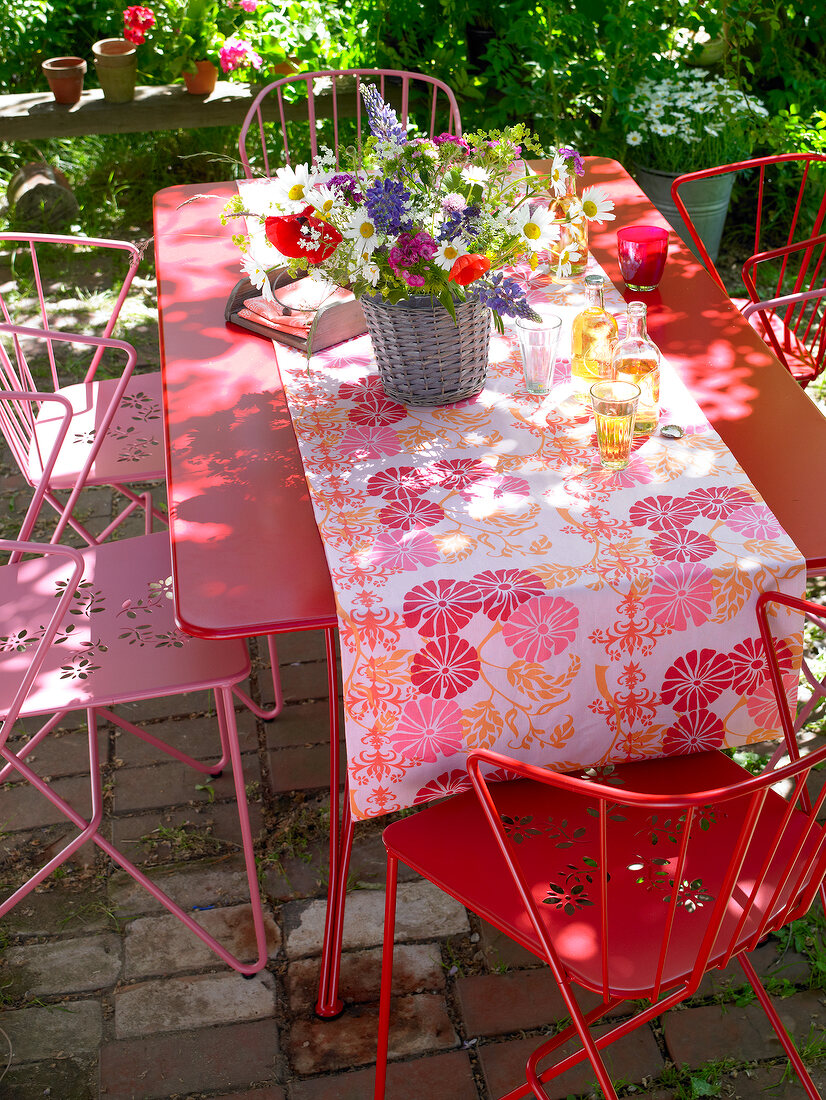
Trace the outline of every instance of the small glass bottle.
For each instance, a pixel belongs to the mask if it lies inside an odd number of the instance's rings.
[[[579,276],[586,270],[589,252],[588,239],[588,223],[584,216],[579,223],[564,223],[559,226],[559,238],[550,245],[548,253],[549,272],[553,276],[558,265],[561,250],[570,246],[579,254],[579,258],[571,263],[571,276]],[[566,190],[564,195],[551,200],[550,209],[551,215],[556,219],[563,219],[567,217],[570,207],[577,198],[575,173],[571,172],[566,176]]]
[[[660,353],[656,346],[649,338],[647,332],[647,307],[644,302],[631,301],[627,309],[627,328],[625,338],[616,344],[612,359],[612,373],[614,378],[635,383],[641,390],[634,431],[636,435],[649,435],[655,431],[659,421]]]
[[[585,277],[586,307],[573,318],[571,339],[572,343],[571,368],[574,394],[581,403],[590,405],[590,387],[598,380],[611,377],[613,349],[617,339],[618,327],[615,318],[604,307],[604,281],[601,275],[591,275]]]

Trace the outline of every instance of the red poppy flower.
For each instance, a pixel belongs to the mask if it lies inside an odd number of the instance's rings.
[[[265,222],[265,233],[269,241],[286,257],[304,259],[312,263],[321,263],[331,255],[343,238],[335,227],[311,214],[313,208],[310,204],[300,214],[266,217]]]
[[[477,280],[489,270],[491,265],[490,260],[482,254],[466,253],[458,258],[454,263],[449,274],[449,280],[455,281],[458,285],[466,286]]]

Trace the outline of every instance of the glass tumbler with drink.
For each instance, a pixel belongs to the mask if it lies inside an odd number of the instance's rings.
[[[605,380],[596,383],[591,387],[590,398],[595,420],[598,447],[602,466],[610,470],[621,470],[629,466],[630,452],[634,431],[634,421],[641,388],[627,381]]]
[[[574,395],[581,404],[588,405],[590,388],[598,379],[610,377],[613,347],[617,339],[618,330],[616,320],[604,307],[604,281],[601,275],[591,275],[585,277],[586,306],[573,320],[571,337],[572,349],[571,366]]]
[[[654,432],[659,421],[660,351],[647,335],[647,307],[644,302],[632,301],[627,306],[627,325],[625,338],[614,346],[612,357],[611,378],[636,384],[641,391],[636,416],[635,433],[649,435]]]
[[[668,234],[666,230],[658,226],[638,225],[621,228],[617,232],[618,259],[622,277],[628,289],[637,292],[648,292],[656,289],[663,274],[667,252]]]

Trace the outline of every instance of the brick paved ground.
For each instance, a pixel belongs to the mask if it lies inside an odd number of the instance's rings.
[[[379,823],[358,826],[347,911],[342,979],[346,1008],[341,1019],[324,1023],[313,1016],[325,896],[324,812],[327,775],[326,680],[321,639],[307,633],[283,638],[279,655],[287,706],[279,720],[267,725],[240,711],[239,726],[254,828],[259,834],[272,950],[267,970],[248,982],[224,967],[147,895],[88,847],[2,922],[0,946],[0,1075],[0,1096],[23,1100],[46,1096],[63,1100],[194,1097],[270,1100],[363,1100],[370,1096],[375,1049],[384,870]],[[560,997],[546,971],[529,956],[409,873],[400,892],[392,1069],[388,1094],[394,1100],[490,1100],[518,1082],[524,1057],[562,1014]],[[105,829],[132,859],[152,867],[170,893],[239,951],[250,935],[229,776],[209,782],[124,732],[103,727],[100,736],[106,795]],[[710,977],[692,1003],[618,1045],[609,1058],[613,1074],[627,1094],[652,1100],[706,1095],[791,1100],[804,1092],[786,1078],[776,1038],[757,1007],[736,994],[737,973]],[[777,1003],[796,1040],[816,1053],[823,1048],[824,992],[811,988],[808,961],[773,942],[760,951],[760,969],[787,995]],[[5,868],[42,854],[64,833],[45,802],[21,785],[0,790]],[[135,705],[129,714],[201,759],[217,755],[217,734],[207,695]],[[84,730],[68,723],[35,752],[35,766],[82,810],[88,802]],[[591,1094],[590,1074],[580,1069],[547,1088],[552,1099]],[[7,527],[18,521],[21,481],[3,468]],[[267,672],[256,660],[250,690],[268,699]],[[100,492],[90,508],[102,518],[111,504]],[[826,1088],[826,1070],[811,1062],[819,1089]]]

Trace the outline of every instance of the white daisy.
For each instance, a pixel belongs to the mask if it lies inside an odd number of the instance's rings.
[[[561,154],[556,153],[552,162],[549,178],[549,188],[555,196],[559,197],[565,194],[568,173],[565,159]]]
[[[441,269],[449,271],[457,259],[468,251],[459,237],[450,240],[446,240],[442,242],[434,259],[436,263]]]
[[[477,184],[482,185],[490,179],[488,171],[480,166],[475,166],[471,165],[462,169],[461,176],[465,181],[471,184]]]
[[[316,212],[324,218],[328,218],[335,208],[339,200],[337,194],[325,185],[317,185],[308,193],[308,202],[312,204]]]
[[[271,195],[273,203],[290,212],[300,211],[308,202],[308,193],[313,185],[313,179],[307,165],[302,164],[295,167],[287,166],[279,169],[272,181]]]
[[[644,139],[642,135],[639,131],[630,131],[626,137],[626,141],[629,146],[635,147],[641,145]]]
[[[263,299],[273,302],[274,298],[267,269],[261,264],[248,252],[242,256],[241,266],[254,288],[262,292]]]
[[[584,190],[579,205],[584,216],[589,222],[594,221],[601,222],[615,219],[614,208],[614,203],[600,187],[592,186]]]
[[[533,252],[538,252],[546,249],[550,243],[559,237],[559,226],[555,224],[549,208],[542,206],[536,206],[523,213],[519,223],[519,233]]]
[[[570,276],[572,264],[581,258],[578,250],[571,245],[562,248],[559,252],[556,267],[556,273],[558,277],[565,277]]]
[[[369,259],[364,262],[359,264],[356,269],[356,275],[362,278],[372,286],[376,286],[381,276],[381,271],[376,263]]]
[[[359,210],[355,211],[349,223],[342,231],[343,238],[353,240],[357,250],[363,255],[370,255],[379,242],[379,236],[375,224],[367,215],[366,210]]]

